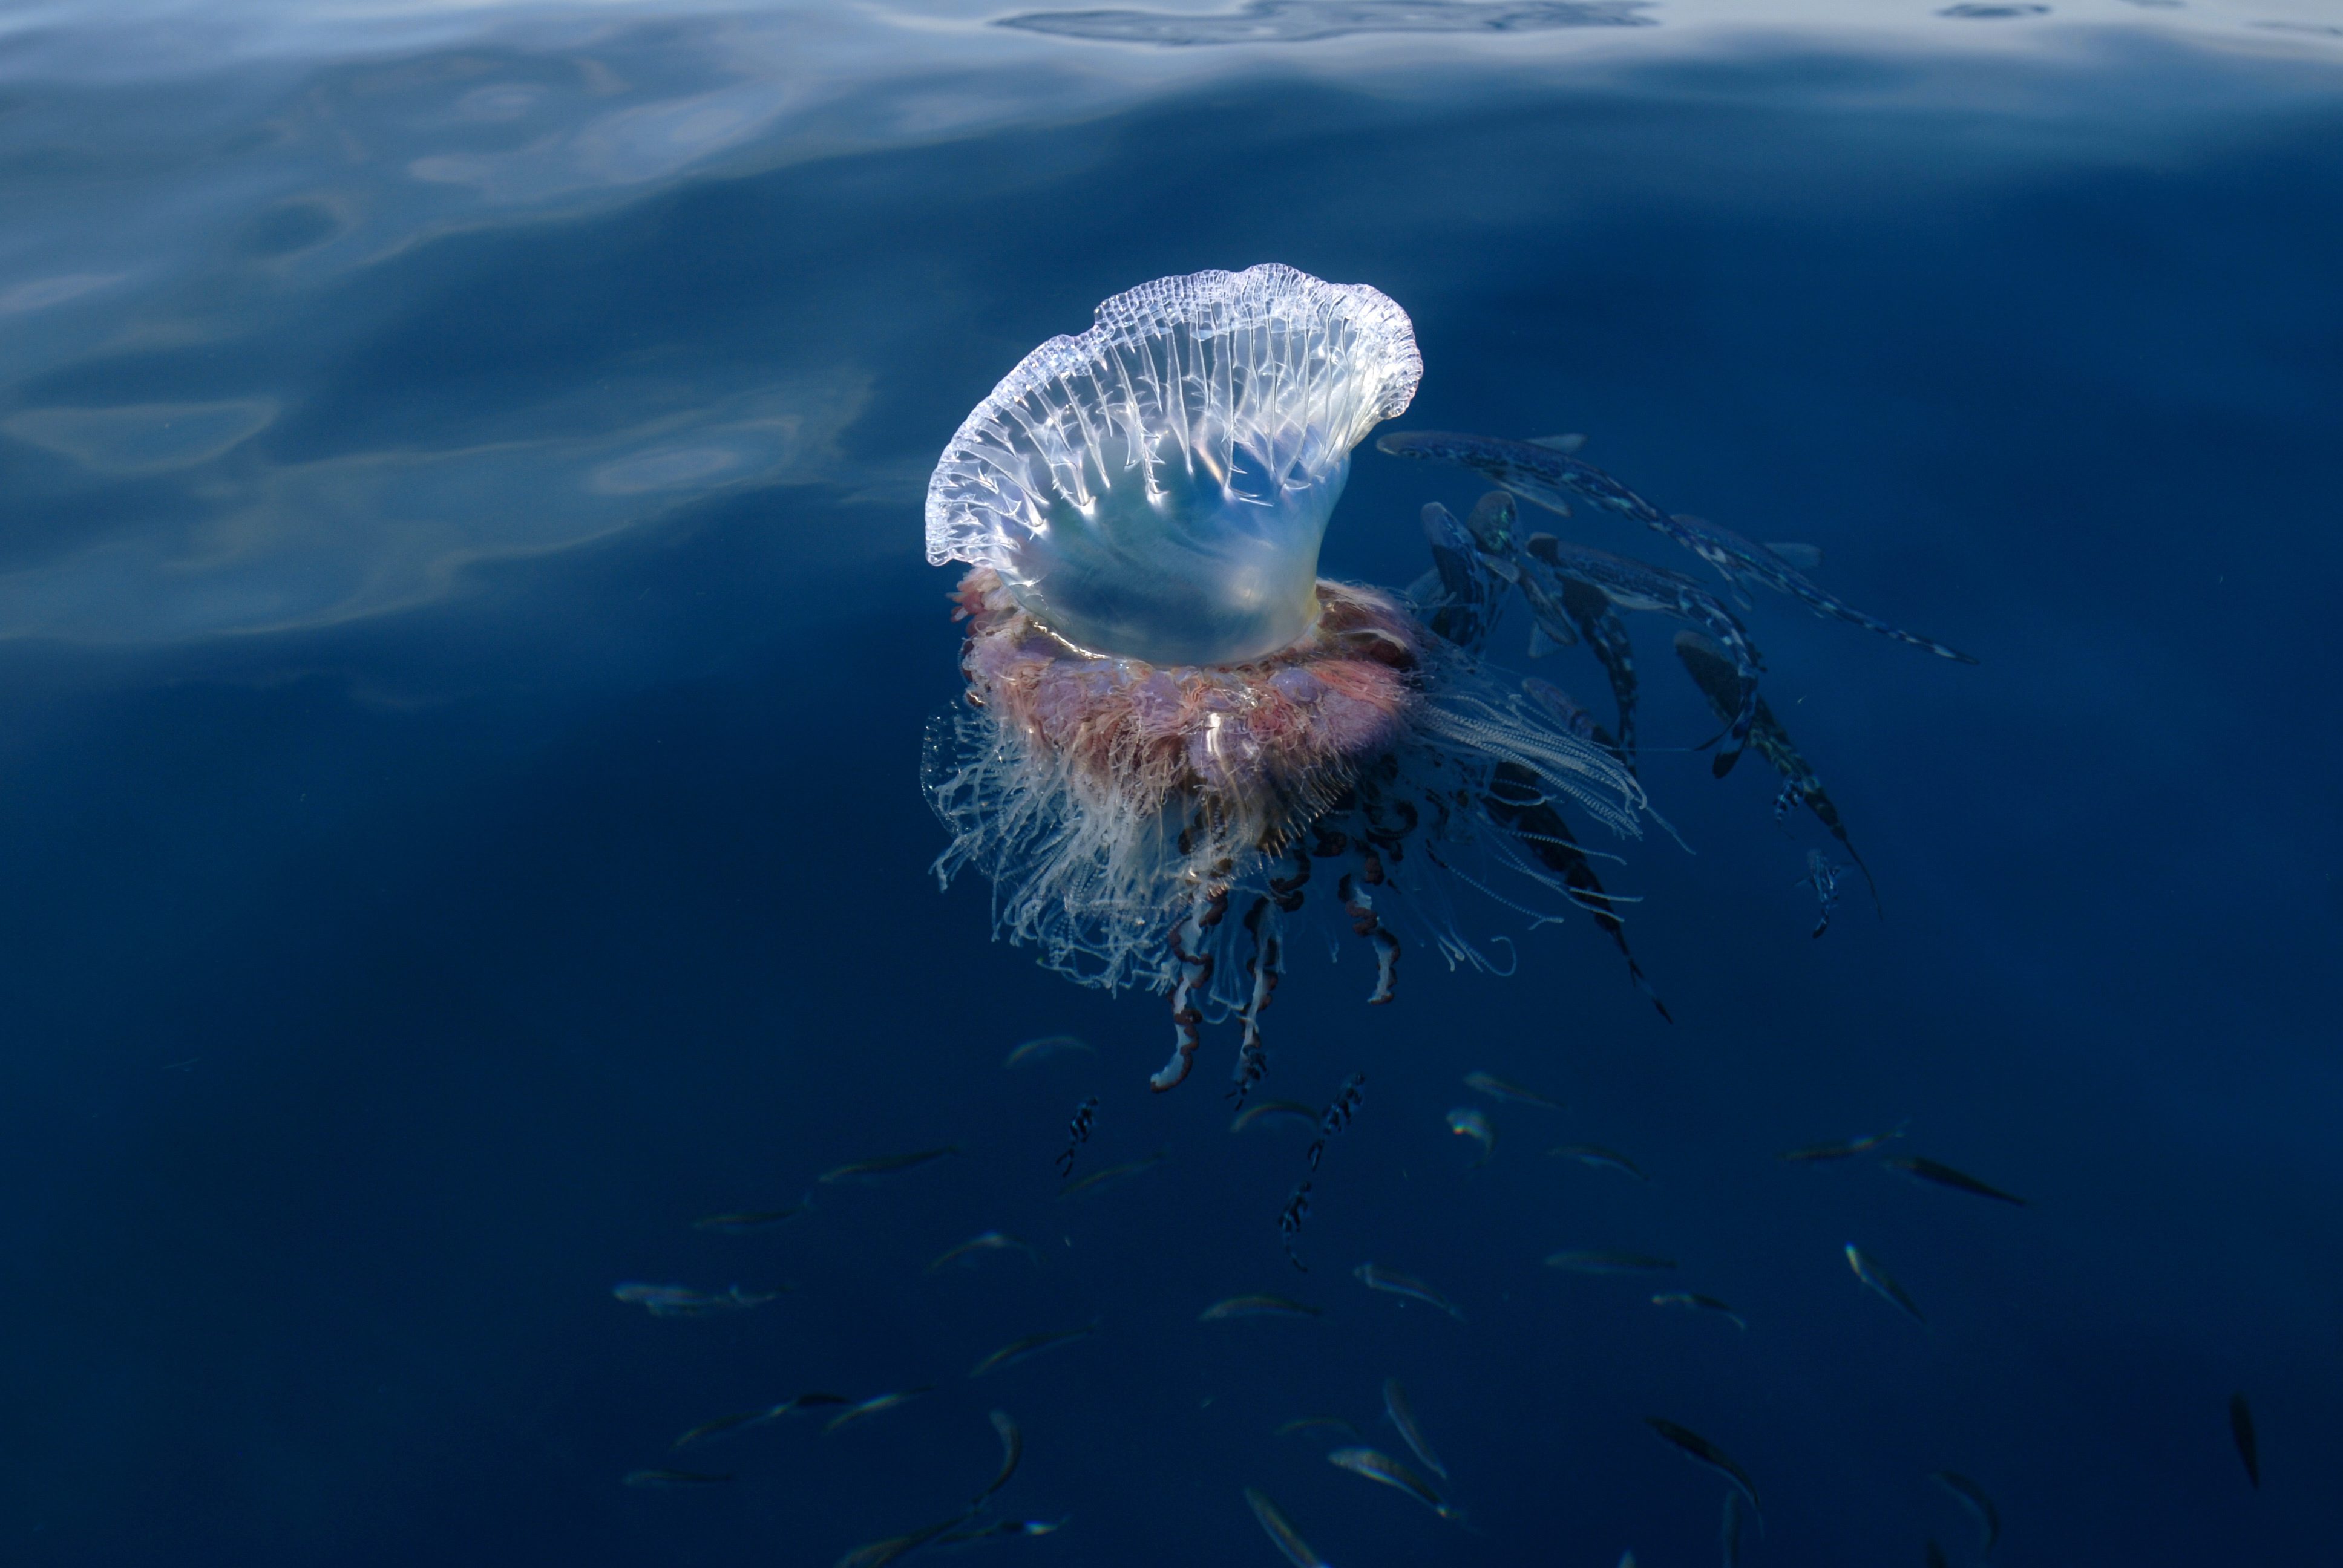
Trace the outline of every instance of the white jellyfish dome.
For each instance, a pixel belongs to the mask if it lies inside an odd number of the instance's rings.
[[[1393,300],[1369,286],[1330,284],[1283,265],[1159,279],[1102,302],[1088,332],[1054,337],[1030,353],[968,417],[940,457],[925,507],[929,560],[990,567],[1027,613],[1081,649],[1161,664],[1232,664],[1261,658],[1291,645],[1311,629],[1318,615],[1317,563],[1324,528],[1347,480],[1350,452],[1373,426],[1406,409],[1423,373],[1410,318]]]

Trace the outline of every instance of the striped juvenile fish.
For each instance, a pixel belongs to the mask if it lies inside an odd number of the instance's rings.
[[[1435,501],[1422,508],[1421,522],[1433,561],[1440,589],[1438,600],[1426,618],[1426,625],[1435,634],[1467,652],[1478,652],[1493,623],[1503,587],[1483,565],[1473,537],[1444,507]]]
[[[1545,1258],[1546,1266],[1577,1273],[1599,1275],[1664,1271],[1678,1267],[1675,1260],[1638,1252],[1604,1249],[1580,1249],[1559,1251]]]
[[[1261,1316],[1281,1316],[1316,1318],[1322,1315],[1322,1310],[1272,1293],[1232,1296],[1212,1303],[1200,1314],[1199,1322],[1217,1322]]]
[[[1331,1463],[1360,1476],[1402,1491],[1431,1509],[1443,1519],[1454,1519],[1458,1513],[1427,1481],[1399,1461],[1377,1450],[1361,1447],[1347,1447],[1332,1451],[1326,1456]]]
[[[1083,1338],[1096,1332],[1099,1325],[1095,1322],[1076,1329],[1039,1333],[1025,1337],[1002,1347],[983,1359],[967,1374],[972,1379],[983,1376],[994,1370],[1020,1362],[1053,1347]]]
[[[1288,1520],[1264,1494],[1256,1489],[1247,1487],[1242,1494],[1255,1517],[1278,1550],[1293,1568],[1329,1568],[1326,1564],[1301,1537]]]
[[[1654,1306],[1678,1306],[1715,1313],[1730,1321],[1739,1329],[1745,1332],[1747,1323],[1725,1303],[1715,1297],[1696,1292],[1679,1292],[1656,1293],[1651,1296],[1650,1301]]]
[[[1747,1498],[1753,1510],[1762,1513],[1762,1504],[1746,1473],[1717,1446],[1701,1435],[1675,1422],[1656,1417],[1645,1417],[1646,1422],[1658,1436],[1696,1462],[1721,1473]]]
[[[1386,1270],[1368,1261],[1352,1271],[1370,1290],[1393,1294],[1434,1307],[1462,1322],[1465,1316],[1458,1307],[1421,1281]]]
[[[961,1154],[963,1151],[957,1145],[952,1144],[901,1154],[880,1157],[844,1164],[821,1174],[817,1180],[823,1184],[873,1181],[911,1171],[944,1158]]]
[[[1433,1452],[1423,1432],[1403,1386],[1396,1378],[1386,1379],[1383,1391],[1386,1414],[1410,1449],[1423,1464],[1443,1482],[1450,1480],[1448,1470]]]
[[[1559,598],[1566,582],[1576,582],[1596,590],[1619,608],[1664,614],[1686,622],[1708,634],[1734,660],[1742,683],[1742,699],[1728,726],[1725,740],[1711,768],[1718,778],[1726,773],[1746,742],[1754,721],[1761,668],[1755,649],[1737,619],[1699,583],[1679,573],[1589,548],[1564,543],[1551,535],[1534,534],[1525,544],[1523,566],[1525,580],[1546,575],[1549,590]]]
[[[1941,1163],[1924,1158],[1886,1158],[1882,1164],[1918,1180],[1956,1191],[2017,1206],[2030,1206],[2027,1201]]]
[[[1563,1109],[1560,1102],[1544,1094],[1502,1079],[1485,1071],[1475,1071],[1466,1074],[1463,1081],[1466,1087],[1494,1099],[1558,1111]]]
[[[1874,1260],[1851,1242],[1845,1246],[1845,1253],[1852,1270],[1864,1286],[1889,1302],[1918,1323],[1926,1325],[1926,1320],[1908,1293]]]
[[[1813,583],[1775,550],[1702,518],[1664,513],[1606,473],[1554,447],[1489,437],[1442,432],[1395,432],[1378,438],[1377,448],[1390,455],[1444,462],[1468,467],[1519,497],[1566,516],[1570,496],[1654,530],[1701,558],[1730,582],[1752,580],[1798,599],[1816,612],[1957,662],[1974,664],[1975,658],[1936,640],[1907,632],[1862,612]]]
[[[1549,1151],[1549,1155],[1570,1158],[1592,1167],[1613,1169],[1639,1181],[1648,1181],[1645,1175],[1626,1155],[1602,1146],[1572,1144],[1560,1146]]]
[[[1750,745],[1775,768],[1785,782],[1775,803],[1776,822],[1783,820],[1790,805],[1803,803],[1840,845],[1865,877],[1876,908],[1879,899],[1875,879],[1851,842],[1842,817],[1815,770],[1798,750],[1763,696],[1758,699],[1750,733]],[[1739,675],[1728,655],[1696,631],[1686,629],[1676,634],[1674,649],[1720,722],[1731,722],[1742,697]]]

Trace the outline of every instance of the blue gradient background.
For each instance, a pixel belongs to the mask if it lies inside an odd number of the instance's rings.
[[[1051,1563],[1274,1562],[1238,1493],[1262,1486],[1334,1564],[1714,1562],[1721,1486],[1644,1429],[1662,1414],[1715,1438],[1764,1492],[1752,1565],[1973,1562],[1976,1532],[1926,1473],[1974,1474],[2000,1502],[2003,1564],[2313,1560],[2331,1552],[2343,1251],[2338,1251],[2336,504],[2343,377],[2343,106],[2331,68],[2129,39],[2055,60],[1863,54],[1806,42],[1545,77],[1464,60],[1342,81],[1286,52],[1044,119],[882,136],[752,126],[720,160],[454,211],[415,170],[466,121],[498,156],[535,145],[528,116],[596,80],[562,37],[236,60],[154,84],[99,81],[20,50],[0,98],[1,235],[32,276],[124,278],[0,321],[0,477],[1,1556],[28,1564],[804,1562],[944,1517],[993,1471],[992,1406],[1022,1423],[1029,1455],[1001,1509],[1072,1522],[1053,1538],[973,1549]],[[1823,774],[1882,886],[1884,920],[1855,896],[1821,942],[1763,770],[1656,751],[1644,777],[1694,849],[1629,848],[1633,940],[1677,1023],[1658,1021],[1586,920],[1523,936],[1512,979],[1452,975],[1413,952],[1394,1006],[1365,1010],[1366,965],[1302,942],[1268,1022],[1273,1094],[1319,1101],[1363,1070],[1368,1101],[1327,1156],[1297,1276],[1274,1229],[1305,1136],[1226,1132],[1224,1029],[1188,1089],[1146,1093],[1171,1035],[1160,1001],[1082,992],[990,940],[981,886],[933,887],[940,833],[916,788],[921,727],[956,696],[956,635],[919,546],[918,486],[957,420],[1024,349],[1146,277],[1273,259],[1383,288],[1413,313],[1429,368],[1408,426],[1592,435],[1586,455],[1667,507],[1827,551],[1819,577],[1854,603],[1979,653],[1957,668],[1765,598],[1751,615],[1775,706]],[[1469,1532],[1333,1469],[1277,1422],[1324,1411],[1367,1424],[1396,1373],[1451,1467]],[[1401,584],[1423,569],[1414,509],[1472,483],[1363,452],[1327,545],[1330,574]],[[621,1488],[689,1425],[813,1388],[861,1395],[929,1382],[938,1392],[838,1435],[783,1423],[679,1458],[739,1481],[688,1494]],[[1775,1151],[1908,1119],[1906,1145],[2032,1197],[2024,1212],[1916,1185],[1867,1163],[1791,1168]],[[1749,1318],[1747,1334],[1539,1264],[1565,1245],[1659,1251]],[[787,1202],[835,1163],[949,1141],[968,1156],[884,1187],[820,1189],[813,1215],[754,1239],[695,1233],[693,1215]],[[10,417],[242,400],[271,413],[232,450],[156,468],[149,425]],[[714,91],[690,26],[603,22],[588,42],[629,93]],[[608,1297],[623,1278],[799,1290],[747,1315],[660,1322]],[[1474,1068],[1548,1088],[1564,1111],[1493,1106],[1500,1151],[1482,1171],[1442,1122]],[[1711,727],[1654,621],[1637,631],[1651,745],[1689,745]],[[1103,1101],[1083,1170],[1167,1150],[1163,1165],[1088,1202],[1053,1198],[1065,1118],[1090,1093]],[[1885,1260],[1931,1315],[1926,1332],[1858,1290],[1838,1252],[1851,1240]],[[1368,1258],[1436,1283],[1468,1323],[1365,1292],[1347,1271]],[[1301,1294],[1324,1320],[1198,1324],[1207,1302],[1262,1289]],[[965,1369],[1007,1340],[1100,1319],[1095,1337],[972,1383]],[[926,1275],[945,1246],[997,1225],[1042,1248]],[[2249,1490],[2225,1427],[2232,1389],[2255,1402],[2265,1473]],[[1627,1150],[1648,1186],[1543,1155],[1564,1141]],[[1689,569],[1657,539],[1581,518],[1573,537]],[[1064,1030],[1099,1050],[1003,1072],[1016,1040]],[[1593,698],[1601,678],[1576,651],[1537,669]]]

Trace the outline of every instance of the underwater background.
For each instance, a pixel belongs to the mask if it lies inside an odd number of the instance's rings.
[[[1979,1561],[1981,1531],[1931,1473],[1973,1476],[1998,1505],[2000,1564],[2331,1558],[2343,1363],[2338,487],[2343,437],[2343,12],[2314,0],[2177,5],[1147,4],[1126,9],[44,5],[0,13],[0,1559],[36,1564],[769,1561],[814,1564],[952,1516],[1001,1462],[988,1411],[1012,1414],[1026,1451],[995,1512],[1063,1527],[964,1552],[1067,1564],[1277,1562],[1242,1494],[1259,1487],[1332,1564],[1713,1563],[1725,1483],[1654,1437],[1657,1416],[1713,1439],[1763,1493],[1742,1561],[1822,1565]],[[920,737],[961,692],[946,574],[923,559],[920,498],[941,444],[1019,356],[1144,279],[1272,260],[1384,290],[1413,316],[1427,369],[1406,427],[1588,435],[1587,457],[1668,505],[1825,553],[1818,579],[1980,657],[1956,667],[1759,597],[1767,699],[1825,779],[1877,882],[1813,940],[1809,819],[1776,826],[1763,766],[1709,778],[1706,708],[1645,626],[1643,779],[1684,839],[1603,845],[1663,1022],[1592,924],[1473,911],[1520,954],[1510,978],[1454,972],[1417,950],[1392,1006],[1363,1007],[1372,966],[1301,940],[1270,1014],[1267,1094],[1322,1105],[1361,1072],[1365,1100],[1326,1156],[1296,1272],[1275,1225],[1311,1135],[1292,1122],[1229,1132],[1230,1029],[1209,1029],[1194,1081],[1151,1096],[1172,1032],[1161,999],[1082,990],[994,941],[981,879],[937,890]],[[1364,447],[1326,540],[1328,575],[1403,587],[1427,565],[1416,509],[1481,487]],[[1397,1376],[1446,1465],[1460,1521],[1327,1464],[1321,1413],[1403,1452],[1379,1412]],[[1909,1124],[1896,1143],[2028,1199],[2022,1208],[1787,1150]],[[830,1433],[818,1410],[674,1452],[688,1428],[814,1390],[852,1399],[933,1389]],[[630,1280],[785,1294],[755,1309],[672,1320],[612,1298]],[[1076,1175],[1164,1156],[1121,1182],[1062,1200],[1053,1160],[1083,1097],[1101,1101]],[[1542,1261],[1577,1247],[1677,1259],[1666,1280],[1580,1277]],[[1584,648],[1528,661],[1519,612],[1497,632],[1497,662],[1599,692]],[[850,1161],[952,1144],[961,1152],[879,1183],[815,1181]],[[1694,570],[1620,522],[1581,513],[1568,537]],[[1212,1302],[1265,1291],[1324,1315],[1199,1322]],[[691,1223],[813,1192],[809,1212],[740,1236]],[[1463,1318],[1363,1286],[1368,1261],[1434,1285]],[[1861,1288],[1846,1243],[1891,1267],[1926,1323]],[[1095,1321],[1096,1332],[972,1380],[989,1352]],[[994,1228],[1033,1245],[930,1271],[947,1248]],[[1748,1323],[1654,1307],[1653,1290],[1713,1292]],[[1547,1155],[1567,1142],[1624,1151],[1649,1181]],[[1485,1165],[1443,1119],[1475,1104],[1499,1132]],[[1561,1109],[1481,1100],[1470,1071],[1536,1087]],[[1004,1069],[1019,1042],[1058,1034],[1088,1044]],[[2242,1392],[2258,1441],[2251,1480],[2230,1428]],[[733,1480],[624,1486],[663,1467]]]

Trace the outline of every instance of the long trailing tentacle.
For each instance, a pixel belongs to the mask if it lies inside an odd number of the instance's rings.
[[[1149,1080],[1151,1090],[1161,1094],[1177,1087],[1187,1078],[1201,1042],[1202,997],[1208,992],[1215,963],[1206,940],[1225,913],[1229,887],[1222,881],[1201,889],[1187,915],[1171,930],[1168,943],[1181,971],[1171,998],[1176,1046],[1172,1059]]]
[[[1253,981],[1250,998],[1238,1016],[1242,1032],[1232,1093],[1241,1109],[1252,1086],[1267,1074],[1267,1057],[1259,1025],[1260,1014],[1269,1005],[1282,970],[1282,946],[1278,917],[1280,905],[1265,895],[1255,899],[1242,922],[1253,945],[1246,967]]]
[[[1366,1000],[1370,1005],[1383,1005],[1393,1000],[1402,944],[1383,925],[1374,910],[1373,898],[1351,874],[1344,874],[1338,884],[1338,897],[1350,919],[1354,933],[1374,944],[1377,957],[1377,976],[1374,989]]]

